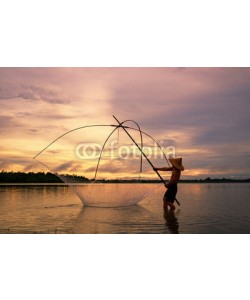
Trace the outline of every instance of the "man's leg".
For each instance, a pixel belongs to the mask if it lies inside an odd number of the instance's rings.
[[[175,210],[175,205],[174,204],[170,202],[166,202],[167,205],[169,206],[171,210]]]
[[[164,210],[168,208],[169,205],[170,209],[174,210],[175,208],[174,204],[168,201],[167,200],[165,196],[164,195],[163,202]]]

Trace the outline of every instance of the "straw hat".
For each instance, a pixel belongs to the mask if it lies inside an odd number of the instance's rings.
[[[182,164],[182,158],[170,158],[169,160],[172,165],[176,168],[181,171],[184,171],[184,166]]]

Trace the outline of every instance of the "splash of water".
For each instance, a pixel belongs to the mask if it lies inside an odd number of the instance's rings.
[[[155,184],[129,183],[114,184],[112,183],[93,183],[89,184],[71,185],[71,187],[81,200],[85,206],[98,207],[112,207],[127,206],[136,204],[152,193],[157,187]]]

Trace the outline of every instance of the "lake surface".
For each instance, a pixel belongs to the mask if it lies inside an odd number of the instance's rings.
[[[108,208],[88,207],[83,206],[81,201],[68,186],[60,185],[0,185],[0,233],[4,234],[19,233],[154,233],[158,234],[183,233],[250,233],[250,183],[234,183],[186,184],[179,184],[179,189],[177,197],[182,206],[176,206],[175,212],[164,212],[162,205],[162,197],[166,188],[160,185],[156,185],[152,193],[145,198],[138,204],[125,207]],[[136,194],[136,185],[134,191]]]

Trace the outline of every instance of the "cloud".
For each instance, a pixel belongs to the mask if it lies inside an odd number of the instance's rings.
[[[39,87],[41,86],[27,85],[22,85],[20,86],[15,86],[17,87],[10,86],[0,87],[0,99],[2,100],[6,100],[16,98],[21,98],[25,100],[40,101],[42,101],[53,104],[59,104],[57,103],[66,104],[70,102],[70,101],[57,93],[57,92],[50,89]]]
[[[20,152],[19,155],[15,155],[11,156],[10,155],[6,157],[6,155],[2,156],[0,160],[0,170],[11,171],[19,171],[23,172],[30,171],[47,171],[40,163],[33,161],[31,157],[25,157],[20,155]],[[4,151],[6,150],[5,148]]]
[[[71,161],[69,162],[68,162],[61,164],[58,166],[53,168],[53,171],[56,172],[68,171],[69,168],[73,168],[72,167],[74,163]]]
[[[9,170],[9,168],[11,165],[11,163],[6,161],[2,161],[1,159],[0,164],[0,170]]]
[[[84,171],[83,165],[80,164],[75,161],[68,161],[70,162],[65,162],[57,166],[56,167],[54,162],[52,163],[50,163],[50,169],[54,172],[61,172],[69,174],[73,172],[80,173],[82,174],[80,175],[84,175],[85,169]]]
[[[25,166],[24,166],[22,171],[25,172],[33,171],[33,170],[37,169],[38,165],[37,167],[37,163],[31,163],[29,164]]]
[[[26,157],[31,154],[29,149],[33,147],[37,151],[56,137],[69,129],[91,124],[116,124],[112,117],[113,113],[119,120],[132,119],[139,122],[142,129],[151,135],[165,147],[170,145],[176,147],[177,155],[182,155],[191,175],[191,169],[204,173],[233,172],[228,166],[237,164],[237,158],[244,162],[239,169],[235,166],[235,172],[250,173],[248,156],[241,153],[250,153],[249,137],[250,133],[250,68],[1,68],[0,73],[0,96],[1,100],[0,132],[3,144],[11,149],[8,153],[22,153]],[[79,132],[83,140],[101,140],[103,132],[99,128],[90,135],[86,135],[85,131]],[[104,168],[108,172],[121,172],[122,167],[108,165]],[[58,167],[74,171],[81,170],[80,166],[73,164]],[[67,142],[73,142],[70,135]]]
[[[6,124],[10,123],[10,122],[12,119],[12,117],[8,116],[1,116],[0,114],[0,127],[1,129],[5,127],[6,125]]]
[[[71,172],[79,172],[83,171],[83,166],[80,164],[76,164],[71,168],[68,170]]]
[[[98,174],[105,173],[113,173],[122,172],[127,169],[124,165],[117,163],[117,161],[111,161],[111,160],[107,163],[101,163],[98,170]],[[87,169],[86,168],[86,172],[95,172],[96,170],[96,166],[94,166]]]

